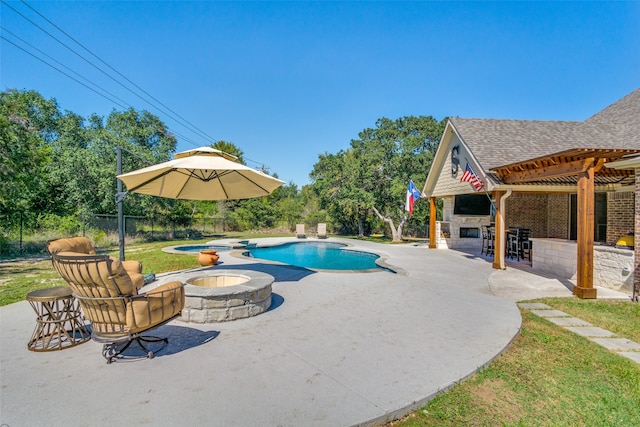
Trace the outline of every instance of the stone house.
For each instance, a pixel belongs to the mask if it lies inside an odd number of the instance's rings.
[[[480,226],[492,224],[495,228],[495,253],[493,263],[494,268],[506,268],[504,252],[505,228],[516,226],[530,228],[533,244],[533,268],[575,278],[577,282],[574,293],[583,298],[596,298],[595,285],[630,290],[640,282],[633,274],[639,275],[634,250],[615,248],[618,239],[634,232],[640,236],[638,213],[638,164],[628,160],[640,154],[640,88],[582,122],[450,118],[447,124],[423,189],[423,196],[429,197],[431,202],[430,247],[481,250]],[[438,222],[435,217],[435,201],[438,197],[443,200],[443,218]]]

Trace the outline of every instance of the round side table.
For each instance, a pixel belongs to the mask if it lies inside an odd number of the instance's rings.
[[[87,341],[91,338],[91,334],[85,325],[79,307],[79,303],[74,297],[70,288],[65,286],[38,290],[29,293],[26,298],[33,308],[37,315],[37,325],[27,346],[29,350],[37,352],[59,350],[77,345]]]

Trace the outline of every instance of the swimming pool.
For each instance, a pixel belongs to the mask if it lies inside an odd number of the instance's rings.
[[[346,250],[347,245],[333,242],[294,242],[273,246],[252,248],[244,254],[251,257],[286,263],[290,265],[314,269],[331,270],[360,270],[383,269],[375,261],[380,257],[376,254],[360,251]]]

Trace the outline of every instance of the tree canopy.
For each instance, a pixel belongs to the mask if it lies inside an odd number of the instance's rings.
[[[375,128],[368,128],[359,133],[359,139],[352,140],[350,148],[334,154],[327,153],[321,154],[310,175],[313,181],[312,186],[318,196],[322,207],[328,210],[334,219],[339,222],[345,232],[362,235],[366,232],[365,228],[381,227],[376,223],[381,220],[389,227],[395,240],[400,240],[402,236],[402,226],[408,218],[405,209],[406,192],[410,179],[420,186],[425,180],[447,120],[438,121],[431,116],[409,116],[393,120],[382,118],[377,121]],[[418,204],[414,213],[415,217],[425,218],[427,211]]]
[[[382,118],[375,122],[375,127],[364,129],[347,149],[320,155],[310,175],[313,183],[300,189],[292,182],[279,188],[267,197],[234,201],[215,202],[174,200],[131,193],[123,200],[126,214],[142,216],[159,225],[188,225],[200,216],[223,218],[228,230],[287,229],[293,232],[296,223],[304,222],[313,227],[319,222],[328,222],[332,231],[363,235],[370,232],[391,232],[395,240],[401,239],[405,223],[415,221],[425,224],[428,211],[425,203],[417,203],[411,219],[404,209],[407,186],[410,178],[420,187],[426,178],[445,123],[430,116],[408,116],[394,120]],[[169,160],[176,151],[177,139],[160,119],[151,113],[130,108],[124,111],[113,110],[106,116],[93,114],[86,118],[67,110],[62,112],[55,99],[46,99],[37,92],[10,89],[0,92],[0,174],[3,184],[0,188],[0,223],[4,230],[10,229],[17,213],[36,215],[41,224],[60,222],[60,217],[71,218],[116,213],[116,147],[124,147],[123,173]],[[232,142],[220,140],[211,143],[212,147],[236,156],[244,164],[243,151]],[[0,247],[4,235],[0,231]]]

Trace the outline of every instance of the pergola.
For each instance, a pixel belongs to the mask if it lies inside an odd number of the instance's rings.
[[[512,202],[506,202],[513,192],[519,196],[525,194],[577,194],[577,205],[575,223],[577,230],[577,283],[575,294],[583,298],[595,298],[594,279],[594,223],[596,192],[635,193],[635,234],[640,237],[640,104],[640,89],[637,89],[583,121],[492,119],[451,117],[448,121],[423,189],[423,194],[430,199],[430,247],[435,248],[440,241],[436,233],[436,197],[443,197],[450,207],[455,206],[455,196],[468,194],[474,190],[461,180],[457,169],[465,163],[482,183],[486,192],[494,201],[498,210],[495,217],[496,237],[493,267],[505,268],[504,247],[506,208],[513,209]],[[454,222],[458,232],[463,228],[479,226],[479,222],[471,215],[460,215],[447,211],[449,225]],[[640,284],[640,251],[636,245],[635,273],[636,289]],[[450,239],[453,245],[465,246],[458,235]]]
[[[513,191],[517,191],[519,185],[537,185],[547,189],[554,187],[576,187],[577,197],[577,282],[573,293],[580,298],[596,298],[597,292],[593,285],[594,208],[596,187],[603,190],[626,185],[633,185],[635,181],[635,172],[633,167],[616,169],[603,167],[607,164],[627,156],[640,153],[640,150],[626,149],[596,149],[576,148],[548,155],[489,169],[500,184],[493,187],[493,195],[496,205],[494,268],[504,268],[505,263],[503,243],[505,238],[504,203],[500,202]],[[435,197],[430,197],[431,212],[430,219],[430,247],[436,248]]]
[[[614,169],[604,168],[605,164],[619,159],[627,155],[635,154],[640,150],[590,149],[574,149],[492,169],[504,184],[512,185],[538,183],[554,184],[556,183],[577,185],[577,282],[573,293],[580,298],[596,298],[597,293],[593,285],[594,210],[596,185],[605,187],[610,184],[624,184],[626,180],[631,185],[635,180],[634,169]],[[504,220],[496,221],[496,245],[504,240]],[[499,256],[504,257],[504,251],[495,251]],[[496,201],[502,195],[497,190]]]

